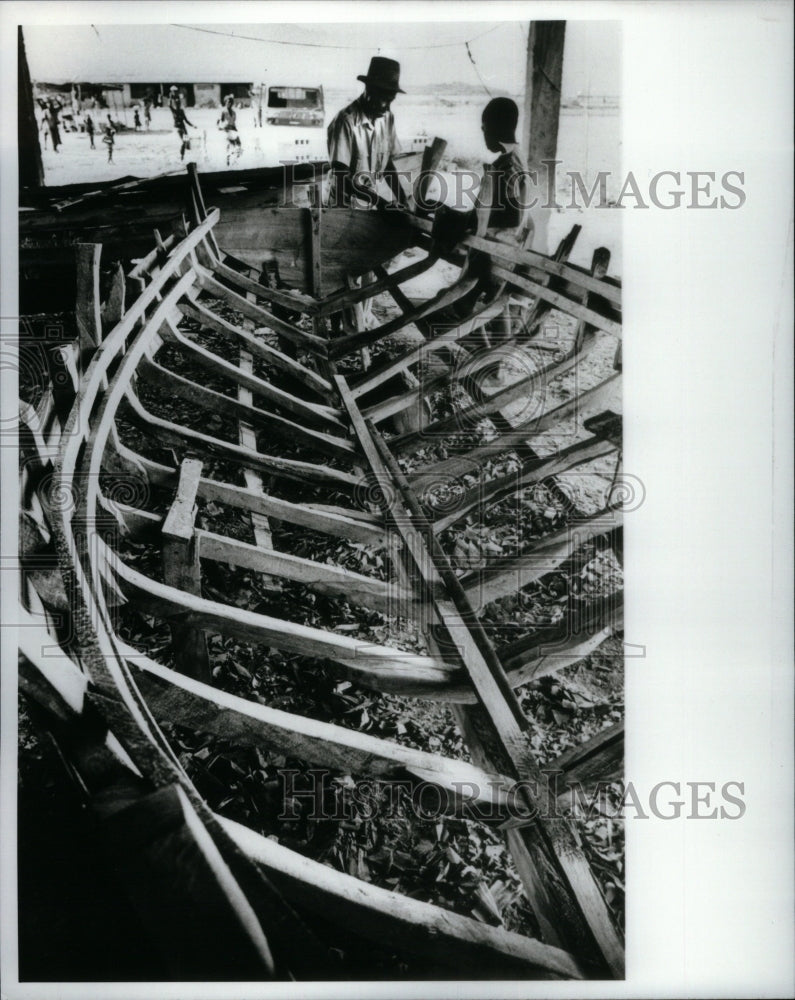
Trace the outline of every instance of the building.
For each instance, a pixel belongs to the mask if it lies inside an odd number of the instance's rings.
[[[113,109],[128,108],[141,103],[148,97],[154,102],[160,101],[167,103],[169,90],[172,85],[177,85],[186,107],[220,107],[224,96],[232,94],[236,102],[245,106],[250,106],[253,84],[249,82],[190,82],[174,80],[153,82],[149,81],[117,81],[91,82],[72,80],[51,81],[34,81],[34,97],[39,98],[58,96],[64,104],[71,104],[77,110],[81,110],[84,104],[96,100],[99,106]]]

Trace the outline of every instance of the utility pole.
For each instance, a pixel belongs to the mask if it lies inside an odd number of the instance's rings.
[[[544,165],[545,161],[554,161],[556,157],[560,111],[561,87],[566,21],[532,21],[529,26],[527,53],[522,146],[529,170],[536,172],[538,180],[536,194],[539,206],[554,205],[555,182],[554,167]],[[552,208],[536,207],[532,213],[536,228],[534,247],[542,252],[549,252],[547,241],[548,220]]]

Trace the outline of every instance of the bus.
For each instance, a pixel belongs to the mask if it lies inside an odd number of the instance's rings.
[[[269,86],[266,112],[268,125],[278,125],[310,127],[322,127],[324,123],[324,100],[322,87],[301,87]]]

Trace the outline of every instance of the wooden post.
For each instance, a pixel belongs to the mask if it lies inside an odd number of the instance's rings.
[[[19,183],[20,195],[24,189],[35,189],[44,186],[44,173],[39,140],[39,134],[34,104],[32,88],[21,25],[18,29],[18,135],[19,157]]]
[[[99,278],[99,272],[102,244],[79,243],[75,245],[77,277],[76,302],[76,321],[81,358],[82,362],[98,347],[102,339],[102,329]]]
[[[565,29],[566,21],[534,21],[530,23],[527,50],[523,135],[522,147],[525,153],[529,171],[537,171],[539,205],[554,204],[554,166],[544,167],[544,161],[554,161],[556,157],[559,120]],[[547,237],[549,216],[552,208],[533,209],[533,218],[536,225],[535,248],[548,253]]]
[[[196,498],[202,470],[202,462],[195,459],[187,458],[181,463],[178,489],[162,528],[163,546],[163,569],[165,584],[201,597],[201,573],[198,547],[195,537],[194,525],[196,510]],[[171,630],[176,669],[188,676],[206,683],[212,683],[212,678],[205,636],[203,630],[188,626],[173,624]]]
[[[250,517],[256,545],[264,549],[273,549],[273,542],[269,519],[261,513],[251,512]],[[253,426],[241,419],[239,423],[238,440],[242,446],[257,450],[257,439]],[[251,469],[244,469],[243,474],[247,489],[263,494],[263,479],[259,473]],[[253,357],[250,352],[240,347],[240,370],[249,374],[253,373]],[[237,390],[238,401],[250,405],[254,402],[251,390],[241,385]],[[282,589],[281,580],[269,576],[265,578],[269,589],[278,591]],[[254,298],[253,293],[247,293],[247,297]]]
[[[106,302],[101,305],[101,315],[103,334],[107,334],[121,319],[125,311],[126,281],[122,264],[117,262],[113,274],[111,287]]]

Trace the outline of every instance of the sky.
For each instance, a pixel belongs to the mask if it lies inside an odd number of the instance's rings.
[[[429,91],[435,84],[461,82],[516,94],[523,93],[528,23],[516,21],[400,22],[330,24],[198,23],[181,22],[172,24],[33,24],[23,27],[31,76],[39,81],[78,80],[90,81],[163,80],[309,85],[321,84],[328,88],[358,87],[356,76],[366,71],[370,56],[379,53],[401,61],[401,85],[407,91]],[[562,90],[565,97],[581,92],[620,95],[621,67],[620,23],[612,21],[568,21]]]

